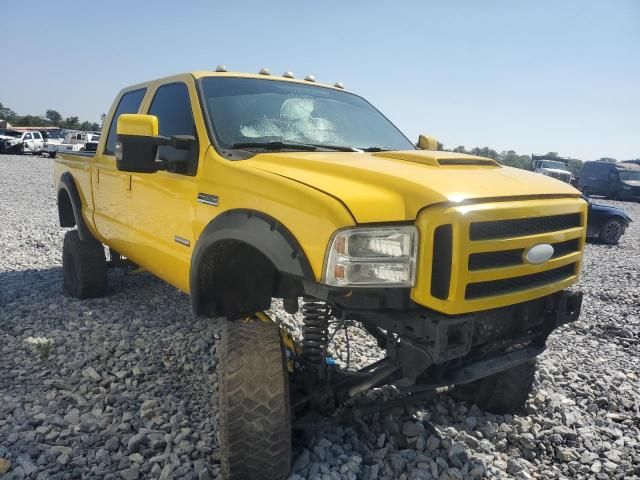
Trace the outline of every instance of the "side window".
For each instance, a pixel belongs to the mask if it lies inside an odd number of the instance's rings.
[[[35,132],[33,133],[34,139],[41,140],[42,138],[41,134],[39,132]]]
[[[196,129],[189,98],[189,91],[184,83],[174,83],[161,86],[156,92],[149,109],[149,114],[158,117],[159,129],[159,134],[163,136],[182,135],[189,135],[196,136]],[[197,148],[193,151],[179,150],[169,146],[160,146],[158,150],[158,159],[169,161],[169,170],[179,173],[195,174],[197,166]]]
[[[24,136],[24,140],[31,140],[32,138],[32,134],[30,133],[26,133]]]
[[[114,155],[116,141],[117,139],[117,132],[116,130],[118,117],[122,114],[131,113],[137,113],[138,110],[146,92],[146,88],[125,93],[122,97],[116,109],[110,125],[107,140],[104,151],[104,155]]]
[[[598,165],[597,167],[596,174],[595,176],[599,179],[603,180],[607,180],[610,172],[610,169],[608,165]]]

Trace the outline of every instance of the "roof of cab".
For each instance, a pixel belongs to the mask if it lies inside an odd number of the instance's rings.
[[[270,74],[259,74],[227,71],[223,72],[201,70],[201,71],[184,72],[150,80],[126,86],[120,90],[119,96],[125,93],[139,89],[148,87],[158,82],[162,83],[174,81],[181,76],[191,76],[197,80],[206,77],[220,77],[243,78],[249,78],[261,80],[266,80],[287,82],[328,88],[340,91],[346,91],[345,87],[336,87],[335,85],[327,84],[315,81],[293,78]]]
[[[195,78],[198,79],[206,77],[225,77],[250,78],[264,80],[274,80],[294,83],[319,86],[344,91],[344,88],[339,88],[334,85],[322,83],[317,81],[311,81],[302,79],[285,77],[280,75],[268,74],[259,74],[228,71],[227,72],[207,71],[194,71],[189,73]]]

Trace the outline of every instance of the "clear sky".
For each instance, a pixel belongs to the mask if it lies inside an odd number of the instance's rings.
[[[266,1],[112,0],[96,2],[84,0],[0,0],[0,101],[20,114],[42,114],[49,108],[93,122],[108,109],[117,91],[126,85],[184,71],[215,68],[221,62],[231,70],[256,72],[265,65],[275,74],[290,70],[300,77],[312,72],[320,82],[343,81],[348,89],[368,98],[413,139],[421,132],[435,136],[447,146],[488,146],[498,150],[513,149],[521,153],[556,151],[563,155],[587,160],[609,155],[619,159],[640,158],[640,0],[457,0],[423,1],[325,0],[320,2],[279,0]]]

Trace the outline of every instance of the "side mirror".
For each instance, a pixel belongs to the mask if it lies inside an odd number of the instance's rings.
[[[158,146],[167,145],[180,150],[190,150],[196,143],[195,137],[187,135],[179,135],[168,137],[158,135],[158,117],[151,115],[123,114],[118,117],[117,126],[117,141],[115,152],[117,169],[123,171],[141,173],[154,173],[160,170],[165,170],[169,169],[168,163],[164,161],[156,161]]]
[[[434,137],[423,135],[419,135],[418,143],[417,145],[419,149],[426,150],[434,150],[434,151],[438,150],[438,140]]]

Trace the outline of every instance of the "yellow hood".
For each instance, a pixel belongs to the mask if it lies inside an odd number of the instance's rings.
[[[420,209],[433,204],[502,197],[540,196],[544,195],[577,197],[580,193],[568,184],[552,178],[524,170],[503,166],[490,159],[449,152],[416,150],[416,151],[366,153],[354,152],[327,152],[263,153],[243,161],[255,168],[285,177],[312,187],[336,198],[345,204],[358,223],[414,220]]]

